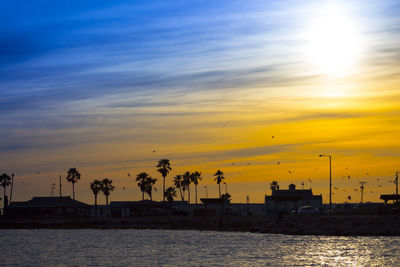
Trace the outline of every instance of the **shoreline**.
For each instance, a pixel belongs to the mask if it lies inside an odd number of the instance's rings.
[[[400,216],[354,215],[292,216],[289,215],[279,220],[276,216],[268,216],[228,217],[224,218],[216,217],[183,217],[179,216],[163,217],[149,217],[100,219],[80,218],[71,218],[25,219],[0,219],[0,229],[138,229],[193,230],[219,231],[240,232],[248,232],[270,234],[305,235],[344,236],[400,236]]]

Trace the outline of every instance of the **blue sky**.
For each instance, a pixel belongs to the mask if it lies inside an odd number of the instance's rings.
[[[366,1],[106,1],[5,1],[0,12],[0,118],[2,125],[0,131],[1,171],[19,171],[28,181],[30,173],[39,165],[47,179],[73,165],[86,169],[89,175],[97,165],[114,175],[114,171],[133,167],[137,162],[142,168],[152,166],[151,162],[163,156],[179,158],[181,166],[190,166],[189,159],[207,164],[227,158],[247,161],[249,157],[280,152],[284,153],[297,147],[308,147],[320,142],[336,142],[321,137],[313,140],[293,138],[269,148],[269,144],[253,142],[247,134],[261,132],[257,127],[323,119],[327,120],[387,116],[375,110],[352,108],[360,104],[386,108],[398,100],[400,24],[400,3],[395,1],[371,2]],[[307,28],[313,27],[321,5],[333,3],[341,7],[357,26],[357,36],[362,36],[363,52],[354,73],[333,81],[309,62],[305,51],[308,41]],[[345,99],[325,98],[322,91],[333,87],[341,88],[347,92]],[[119,152],[125,147],[136,149],[142,154]],[[153,148],[165,147],[163,154],[152,155]],[[207,149],[203,144],[220,143],[218,149]],[[397,119],[398,109],[392,109],[390,115]],[[382,153],[382,147],[376,147],[373,151]],[[63,161],[63,167],[52,164]],[[296,160],[288,155],[288,163]],[[223,130],[230,127],[230,134]]]

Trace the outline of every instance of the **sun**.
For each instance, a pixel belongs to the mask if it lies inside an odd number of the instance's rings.
[[[306,53],[308,60],[314,67],[315,72],[331,76],[345,76],[352,72],[356,66],[360,53],[362,49],[361,44],[360,35],[358,31],[356,22],[353,17],[348,14],[345,9],[339,7],[334,5],[327,5],[316,10],[314,18],[311,21],[306,34]]]

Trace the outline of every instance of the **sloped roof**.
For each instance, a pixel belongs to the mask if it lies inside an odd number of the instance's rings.
[[[42,207],[67,207],[65,208],[72,207],[89,207],[89,205],[79,201],[71,199],[70,195],[65,197],[35,197],[28,201],[22,202],[12,202],[9,207],[9,208],[13,208]]]

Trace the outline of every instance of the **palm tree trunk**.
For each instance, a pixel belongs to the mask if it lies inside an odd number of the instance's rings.
[[[180,186],[179,189],[182,201],[184,201],[184,199],[181,188]]]
[[[108,208],[108,195],[106,195],[106,205]]]
[[[190,187],[188,184],[188,202],[190,205]]]
[[[144,191],[142,191],[142,201],[144,201]]]
[[[97,217],[97,194],[95,194],[95,217]]]
[[[218,183],[219,189],[219,198],[221,198],[220,184],[221,183]]]
[[[195,204],[197,204],[197,183],[195,186]]]
[[[4,202],[3,207],[3,215],[6,207],[6,188],[4,185],[3,189],[4,188],[3,198]]]
[[[165,203],[165,176],[163,176],[163,203]]]
[[[73,199],[75,200],[74,186],[74,183],[72,183],[73,191]]]

